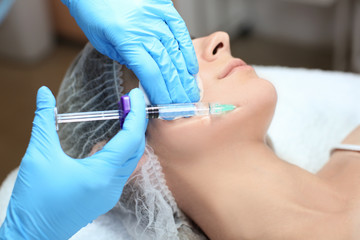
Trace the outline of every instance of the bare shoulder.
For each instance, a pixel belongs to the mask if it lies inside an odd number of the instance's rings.
[[[360,152],[355,151],[339,150],[335,150],[330,157],[328,163],[316,174],[320,177],[331,183],[331,185],[338,187],[343,191],[347,192],[351,192],[353,187],[358,189],[360,178]],[[342,142],[342,144],[360,145],[360,125],[351,132],[348,135]]]
[[[347,239],[359,239],[360,233],[360,191],[359,187],[360,181],[360,152],[356,151],[339,150],[335,150],[331,156],[328,162],[318,174],[321,178],[325,179],[328,183],[334,187],[341,196],[348,200],[347,212],[348,220],[350,224],[350,232],[351,236]],[[353,131],[349,133],[341,143],[343,144],[358,145],[360,146],[360,125],[353,130]]]

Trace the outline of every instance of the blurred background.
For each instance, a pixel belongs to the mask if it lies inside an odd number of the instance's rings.
[[[231,39],[232,54],[243,59],[250,65],[275,65],[355,72],[360,73],[360,0],[174,0],[174,4],[184,19],[191,34],[196,37],[204,36],[219,30],[229,32]],[[12,0],[0,0],[0,14],[8,8],[9,12],[0,25],[0,107],[2,111],[0,121],[0,183],[11,170],[18,166],[29,142],[35,107],[36,90],[43,85],[48,86],[56,95],[62,79],[68,67],[87,41],[83,34],[60,0],[18,0],[11,4]]]

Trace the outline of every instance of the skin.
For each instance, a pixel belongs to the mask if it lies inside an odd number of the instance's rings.
[[[219,117],[195,117],[172,121],[150,120],[147,132],[147,140],[159,158],[169,187],[181,209],[200,226],[210,239],[327,239],[360,239],[360,233],[356,230],[360,227],[359,212],[360,193],[356,188],[360,180],[360,153],[345,151],[336,151],[331,157],[328,164],[316,175],[310,173],[277,157],[273,151],[265,144],[265,137],[273,116],[277,98],[276,92],[271,83],[258,77],[252,67],[244,66],[233,69],[227,76],[223,70],[235,59],[231,55],[228,34],[221,32],[217,32],[206,37],[193,40],[200,68],[200,76],[202,80],[203,102],[217,102],[237,105],[237,110]],[[360,145],[360,129],[358,128],[343,142]]]

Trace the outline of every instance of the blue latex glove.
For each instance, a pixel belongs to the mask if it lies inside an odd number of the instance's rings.
[[[115,206],[120,197],[125,183],[134,170],[144,151],[145,143],[146,116],[144,98],[142,93],[138,88],[129,93],[132,106],[131,111],[127,117],[123,129],[106,144],[102,150],[85,159],[74,159],[66,155],[61,148],[55,126],[54,112],[55,100],[48,88],[43,87],[38,90],[36,115],[34,120],[30,143],[21,164],[7,211],[6,219],[0,229],[0,239],[67,239],[100,215],[105,213]]]
[[[10,11],[11,8],[15,1],[16,0],[4,0],[0,1],[0,25],[2,22],[6,17]]]
[[[70,12],[89,40],[97,50],[131,69],[137,76],[153,104],[195,102],[199,101],[199,90],[193,75],[198,73],[198,65],[196,55],[186,25],[174,7],[171,0],[61,0],[68,7]]]

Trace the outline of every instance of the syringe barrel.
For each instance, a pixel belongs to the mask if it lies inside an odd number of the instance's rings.
[[[168,104],[152,106],[148,106],[146,110],[147,110],[147,114],[148,118],[172,119],[174,119],[182,117],[187,117],[205,115],[209,115],[209,104],[207,103],[182,103],[178,104]]]
[[[205,103],[199,102],[197,103],[190,103],[170,104],[153,106],[149,106],[146,108],[147,118],[157,118],[169,120],[174,119],[185,117],[199,116],[216,115],[220,115],[226,112],[234,110],[236,107],[233,105],[226,105],[215,103]],[[126,116],[130,111],[130,100],[128,96],[122,97],[125,100],[119,106],[119,110],[96,111],[92,112],[88,112],[68,113],[58,114],[55,107],[55,114],[56,126],[58,130],[58,123],[66,123],[77,122],[92,121],[107,120],[116,119],[120,120],[121,128]]]

